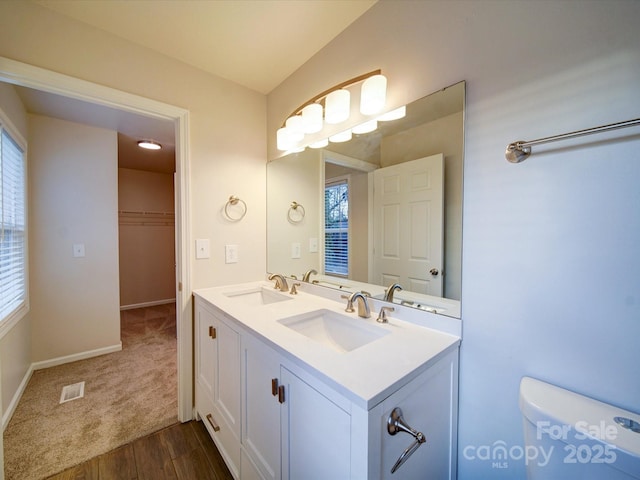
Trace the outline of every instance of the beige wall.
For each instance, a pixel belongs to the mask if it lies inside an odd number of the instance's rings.
[[[30,291],[32,322],[32,361],[37,362],[120,345],[118,276],[117,132],[87,126],[42,116],[31,115],[29,142],[29,219]],[[73,244],[84,244],[85,256],[77,258],[73,256]]]
[[[118,168],[119,245],[120,289],[120,305],[125,308],[170,301],[175,298],[175,239],[173,174],[151,172],[122,168]],[[165,218],[155,214],[168,213]]]

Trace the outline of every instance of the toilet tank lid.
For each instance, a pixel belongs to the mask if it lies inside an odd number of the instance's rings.
[[[546,425],[537,422],[548,422],[552,425],[567,425],[576,431],[598,442],[609,444],[640,460],[640,433],[624,428],[615,421],[615,416],[629,419],[640,424],[640,415],[590,398],[530,377],[523,377],[520,384],[519,406],[522,413],[530,422],[536,425]]]

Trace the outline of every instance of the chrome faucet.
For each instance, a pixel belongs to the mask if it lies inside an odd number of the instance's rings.
[[[350,312],[354,312],[353,302],[356,301],[358,308],[358,315],[363,318],[371,318],[370,309],[365,296],[362,292],[353,292],[349,297],[343,296],[343,298],[347,298],[347,306],[345,311]]]
[[[317,272],[315,269],[311,269],[306,272],[303,275],[302,281],[308,283],[312,274],[317,274]]]
[[[286,280],[284,276],[280,274],[272,274],[267,278],[270,280],[275,280],[275,284],[274,288],[284,292],[288,291],[288,285]]]
[[[391,285],[385,290],[385,293],[384,300],[388,302],[393,302],[393,297],[396,290],[403,290],[400,284],[396,283],[395,283]]]

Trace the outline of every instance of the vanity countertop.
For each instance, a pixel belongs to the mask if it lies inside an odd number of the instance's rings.
[[[339,302],[303,291],[303,286],[295,296],[285,292],[277,292],[292,299],[269,304],[253,305],[232,294],[262,287],[273,290],[273,282],[257,281],[247,283],[194,290],[194,295],[212,304],[240,325],[260,337],[282,354],[301,367],[320,377],[337,391],[362,408],[368,410],[435,363],[441,357],[459,346],[460,337],[397,318],[392,311],[388,316],[388,323],[376,323],[377,312],[372,309],[371,318],[365,319],[354,313],[345,313],[346,299]],[[368,326],[363,328],[382,328],[390,333],[350,351],[340,352],[326,346],[282,324],[278,320],[319,310],[323,310],[349,316],[353,322],[365,322]]]

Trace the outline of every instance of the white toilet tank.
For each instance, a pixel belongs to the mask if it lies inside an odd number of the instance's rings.
[[[528,480],[565,480],[570,479],[591,480],[621,480],[640,479],[640,415],[595,400],[529,377],[522,377],[519,403],[524,422],[525,452]]]

